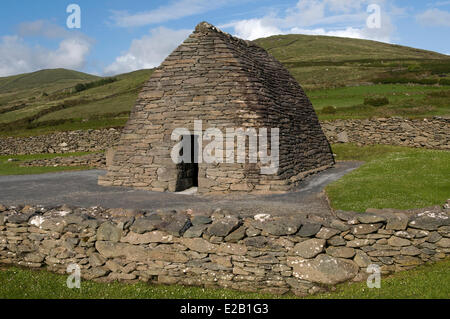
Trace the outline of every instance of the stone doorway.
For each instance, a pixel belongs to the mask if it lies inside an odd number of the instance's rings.
[[[182,144],[183,146],[180,152],[180,156],[185,157],[190,159],[188,161],[177,164],[177,173],[176,192],[180,192],[189,189],[193,187],[198,187],[198,175],[199,171],[198,160],[198,135],[186,135],[182,137]],[[188,152],[185,155],[184,152]]]

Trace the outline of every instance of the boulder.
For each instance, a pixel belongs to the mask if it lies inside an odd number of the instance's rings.
[[[312,260],[307,260],[296,257],[288,257],[288,265],[292,267],[294,277],[316,283],[320,284],[333,285],[353,279],[358,274],[359,268],[353,261],[346,259],[332,257],[322,253]]]

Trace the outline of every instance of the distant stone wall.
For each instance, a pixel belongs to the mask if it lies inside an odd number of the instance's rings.
[[[25,167],[78,167],[82,166],[94,168],[99,168],[103,169],[106,168],[106,161],[105,154],[102,152],[98,153],[95,153],[79,156],[57,157],[49,159],[42,159],[25,161],[20,164],[20,166]]]
[[[0,155],[20,155],[29,154],[52,153],[92,152],[97,151],[101,151],[113,146],[117,143],[120,137],[121,130],[111,129],[105,129],[101,130],[84,130],[61,132],[51,134],[28,137],[0,137]]]
[[[435,117],[431,119],[422,119],[408,120],[400,118],[373,119],[322,121],[321,126],[330,143],[356,143],[361,145],[378,144],[382,144],[435,149],[450,150],[450,118]]]
[[[322,128],[330,143],[356,143],[361,145],[380,144],[427,148],[434,149],[450,150],[450,118],[435,117],[430,119],[424,119],[408,120],[399,118],[375,119],[321,121]],[[34,154],[43,153],[60,153],[101,151],[117,145],[121,134],[121,130],[113,129],[104,129],[102,130],[71,131],[31,137],[11,137],[5,138],[0,136],[0,155]]]
[[[365,269],[372,264],[379,265],[383,274],[409,269],[423,263],[442,259],[450,254],[450,199],[445,205],[413,211],[373,210],[363,213],[336,211],[336,216],[328,219],[317,216],[276,218],[266,215],[242,218],[217,210],[210,216],[197,214],[191,210],[153,213],[119,209],[61,207],[50,209],[39,207],[5,207],[0,204],[0,263],[37,268],[46,267],[50,271],[65,273],[68,265],[74,263],[80,266],[82,278],[99,281],[136,280],[160,284],[179,284],[212,287],[223,287],[246,291],[258,291],[282,294],[290,291],[298,295],[304,295],[321,291],[340,282],[364,280],[368,275]]]

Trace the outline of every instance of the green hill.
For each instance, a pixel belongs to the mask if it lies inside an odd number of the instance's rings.
[[[439,77],[450,73],[450,57],[439,53],[402,46],[373,41],[357,39],[323,36],[295,35],[281,35],[255,40],[254,42],[267,50],[288,68],[293,75],[306,89],[349,86],[375,82],[379,79],[404,77],[412,81]]]
[[[253,41],[267,50],[285,65],[306,91],[321,119],[382,117],[389,116],[421,117],[437,115],[450,115],[450,57],[438,53],[401,46],[365,40],[320,36],[294,35],[281,35]],[[0,78],[0,135],[25,135],[46,133],[51,131],[123,126],[142,86],[150,76],[153,70],[142,70],[116,76],[112,78],[103,78],[79,72],[62,69],[56,69]],[[389,102],[379,106],[369,104],[380,98]]]
[[[47,86],[54,86],[60,84],[65,86],[84,81],[92,81],[100,77],[76,71],[64,69],[47,69],[29,73],[6,77],[0,77],[0,93],[4,93],[21,90],[35,88],[41,88]]]

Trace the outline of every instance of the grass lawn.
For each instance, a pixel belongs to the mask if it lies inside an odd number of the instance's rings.
[[[38,271],[11,267],[0,270],[0,298],[33,299],[64,299],[68,298],[79,299],[108,299],[112,298],[127,299],[133,298],[148,299],[237,299],[244,298],[253,299],[276,298],[300,298],[290,294],[280,296],[267,294],[238,292],[226,289],[209,289],[194,287],[150,285],[142,282],[130,284],[120,283],[98,283],[90,281],[81,281],[81,289],[68,289],[66,285],[67,276],[50,273],[43,270]],[[314,299],[335,298],[381,298],[388,299],[411,298],[450,298],[450,260],[448,259],[437,263],[420,266],[412,270],[397,273],[388,277],[381,277],[381,288],[369,289],[365,282],[355,283],[345,283],[337,286],[335,291],[305,297]]]
[[[351,144],[337,144],[332,146],[333,151],[337,156],[337,160],[359,160],[367,162],[358,169],[348,174],[339,180],[327,186],[326,190],[333,208],[338,209],[357,211],[364,211],[368,208],[395,208],[400,209],[419,208],[444,203],[450,196],[450,152],[381,145],[359,147]]]
[[[59,157],[80,156],[90,154],[89,152],[79,152],[77,153],[55,154],[44,154],[22,155],[4,155],[0,156],[0,175],[17,175],[38,174],[54,172],[73,170],[79,170],[88,169],[91,168],[86,166],[68,167],[61,166],[55,167],[20,167],[20,164],[25,161],[41,159],[49,159]],[[8,159],[17,159],[17,161],[9,162],[8,163]]]
[[[328,89],[323,89],[306,91],[321,120],[356,118],[384,117],[399,116],[410,118],[427,117],[438,115],[450,115],[450,106],[449,102],[450,94],[450,88],[446,86],[417,85],[399,84],[378,84]],[[364,105],[364,98],[376,96],[385,97],[389,99],[389,104],[381,107],[376,107],[368,105]],[[335,113],[329,114],[321,109],[330,106],[336,107]]]

